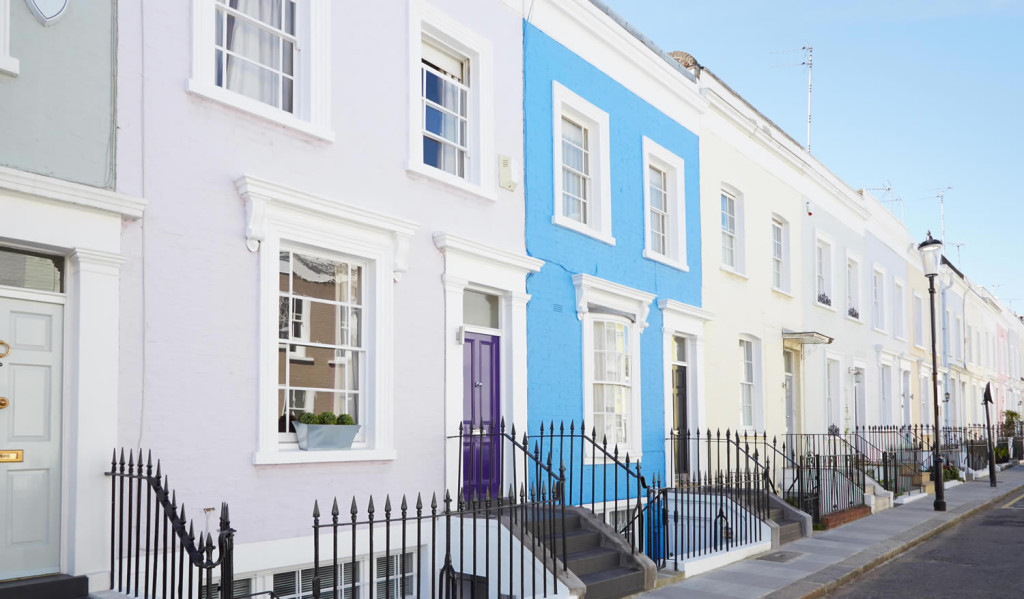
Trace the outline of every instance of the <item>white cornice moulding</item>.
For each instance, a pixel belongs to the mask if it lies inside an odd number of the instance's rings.
[[[584,314],[588,313],[590,304],[605,306],[618,311],[636,316],[636,322],[641,332],[648,326],[647,318],[649,313],[651,303],[657,295],[638,290],[589,275],[580,273],[572,276],[576,292],[576,305],[578,319],[582,320]]]
[[[622,85],[684,126],[696,131],[683,122],[678,105],[671,107],[671,101],[678,101],[699,116],[707,110],[707,103],[697,91],[697,84],[667,62],[589,0],[531,0],[529,22],[549,36],[603,71]],[[658,89],[654,94],[632,88],[627,82],[639,83],[637,76],[641,77],[645,89]],[[628,72],[622,69],[629,64]],[[670,102],[662,107],[658,104]],[[655,94],[662,102],[654,99]]]
[[[8,190],[61,203],[71,204],[120,215],[124,218],[135,219],[142,217],[147,204],[146,200],[117,192],[6,167],[0,167],[0,190]]]
[[[324,220],[356,227],[376,234],[390,237],[394,256],[393,275],[396,282],[408,268],[409,249],[411,238],[418,227],[417,223],[356,207],[296,190],[282,185],[243,175],[235,181],[236,189],[247,205],[246,239],[248,248],[255,252],[266,238],[268,225],[273,227],[273,221],[288,213],[318,220]],[[273,211],[280,214],[267,214]]]
[[[660,310],[674,312],[703,321],[709,321],[714,319],[715,314],[703,309],[674,300],[668,299],[658,300],[657,304]]]
[[[457,253],[469,256],[475,259],[483,259],[495,264],[527,272],[538,272],[544,264],[542,260],[485,245],[459,236],[443,233],[435,233],[433,237],[434,246],[444,253]]]

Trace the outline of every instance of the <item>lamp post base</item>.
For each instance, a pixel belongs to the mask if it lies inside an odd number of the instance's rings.
[[[934,511],[941,512],[946,511],[946,502],[944,498],[944,473],[942,463],[943,461],[941,457],[936,457],[934,460],[935,465],[933,471],[933,476],[935,487],[935,499],[933,503]]]

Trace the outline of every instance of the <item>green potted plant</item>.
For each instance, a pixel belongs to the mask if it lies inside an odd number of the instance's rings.
[[[360,428],[349,414],[336,415],[332,412],[326,411],[319,414],[307,412],[302,413],[297,421],[293,421],[300,450],[329,450],[350,448]]]

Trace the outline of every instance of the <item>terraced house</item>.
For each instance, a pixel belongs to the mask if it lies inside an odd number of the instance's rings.
[[[995,417],[1019,408],[1024,392],[1021,319],[946,260],[935,278],[941,414],[933,418],[929,287],[918,246],[921,240],[868,193],[849,186],[687,52],[665,52],[596,0],[410,0],[363,5],[325,0],[195,0],[173,3],[0,1],[0,576],[0,596],[80,598],[106,590],[111,596],[305,599],[317,592],[355,599],[414,596],[619,597],[653,587],[658,572],[689,575],[778,546],[849,508],[880,510],[921,490],[938,424],[941,454],[968,475],[988,465],[979,453],[982,393],[991,384]]]

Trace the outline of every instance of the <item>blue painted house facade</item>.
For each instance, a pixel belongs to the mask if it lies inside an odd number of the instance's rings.
[[[672,430],[698,429],[703,423],[703,326],[712,315],[701,308],[701,255],[699,193],[698,127],[702,107],[692,75],[600,7],[585,1],[560,4],[544,3],[524,25],[525,234],[527,253],[545,264],[528,278],[527,292],[532,296],[527,308],[529,431],[581,425],[620,456],[641,461],[643,474],[670,478],[685,469],[678,449],[667,440]]]

